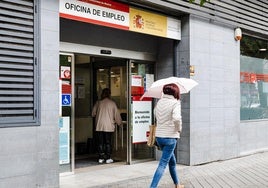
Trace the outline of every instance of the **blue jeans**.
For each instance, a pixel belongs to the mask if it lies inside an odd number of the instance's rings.
[[[153,179],[151,183],[150,188],[157,188],[157,186],[161,178],[164,173],[166,166],[169,165],[169,171],[172,179],[175,185],[179,184],[179,179],[177,175],[176,168],[176,160],[174,152],[177,143],[177,139],[173,138],[164,138],[156,137],[156,140],[159,146],[162,151],[162,155],[157,168],[154,175]]]

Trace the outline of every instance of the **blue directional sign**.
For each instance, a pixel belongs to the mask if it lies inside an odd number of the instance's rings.
[[[71,94],[62,94],[62,106],[71,106]]]

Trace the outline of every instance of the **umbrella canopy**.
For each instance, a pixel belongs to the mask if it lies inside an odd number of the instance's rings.
[[[150,88],[148,88],[144,94],[141,98],[141,99],[145,97],[160,98],[162,97],[162,93],[163,87],[164,85],[173,83],[177,85],[178,86],[180,90],[180,94],[188,93],[188,92],[198,84],[195,80],[187,78],[171,77],[167,78],[166,78],[158,80],[154,82],[153,83]]]

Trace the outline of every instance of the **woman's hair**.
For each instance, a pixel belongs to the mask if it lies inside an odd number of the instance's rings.
[[[175,97],[178,101],[180,98],[180,92],[179,88],[176,84],[172,83],[171,84],[167,84],[163,86],[163,93],[165,94],[174,96],[174,99]]]
[[[108,98],[110,98],[111,92],[109,88],[106,88],[102,90],[101,99]]]

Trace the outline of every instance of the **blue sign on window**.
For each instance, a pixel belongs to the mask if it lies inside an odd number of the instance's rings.
[[[71,106],[71,94],[62,94],[62,106]]]

